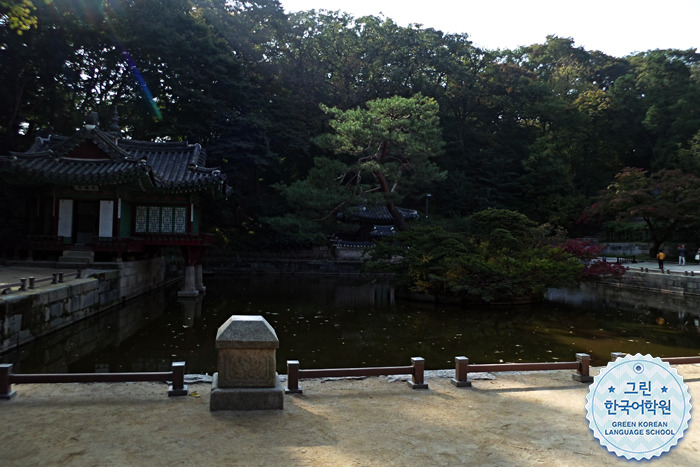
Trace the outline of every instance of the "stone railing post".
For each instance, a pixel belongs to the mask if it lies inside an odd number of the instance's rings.
[[[252,410],[283,409],[284,392],[276,370],[276,350],[280,345],[274,330],[262,316],[233,315],[219,328],[216,339],[216,347],[218,351],[218,371],[213,377],[210,405],[210,410]]]

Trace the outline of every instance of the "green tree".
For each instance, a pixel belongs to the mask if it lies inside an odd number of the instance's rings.
[[[515,107],[517,89],[507,83],[509,68],[497,63],[497,56],[474,46],[465,34],[452,34],[434,39],[433,53],[426,65],[431,72],[433,87],[428,89],[440,104],[443,133],[446,143],[445,153],[438,164],[450,173],[450,177],[431,190],[442,213],[453,216],[464,216],[491,206],[503,207],[509,205],[521,195],[515,184],[519,176],[519,161],[527,139],[523,133],[521,125],[510,111]]]
[[[337,154],[338,159],[317,158],[315,168],[307,179],[291,184],[285,191],[289,196],[303,191],[306,202],[300,196],[295,199],[303,210],[328,198],[328,192],[335,194],[334,205],[326,205],[328,217],[351,203],[370,204],[379,197],[393,217],[397,229],[406,231],[407,225],[396,207],[406,194],[419,191],[434,181],[442,179],[446,176],[431,160],[441,153],[443,145],[438,118],[438,106],[435,100],[419,95],[409,98],[395,97],[367,102],[366,107],[346,110],[324,107],[325,111],[333,117],[329,124],[334,131],[319,138],[319,144]],[[329,183],[335,184],[337,189],[329,190]]]
[[[29,30],[33,27],[37,27],[38,19],[35,13],[37,9],[32,0],[0,0],[0,25],[5,25],[16,32],[20,36],[23,32]],[[50,4],[52,0],[42,0],[46,4]]]
[[[540,233],[547,230],[517,213],[501,210],[494,210],[489,212],[475,214],[476,218],[467,220],[471,233],[446,231],[439,227],[418,228],[405,232],[400,232],[392,242],[380,242],[370,253],[370,259],[366,265],[369,270],[389,270],[395,272],[401,285],[414,292],[438,296],[460,297],[469,302],[499,302],[525,298],[541,300],[547,288],[572,283],[581,275],[583,264],[559,246],[553,245],[559,239],[541,237]],[[505,224],[505,228],[497,226]]]
[[[589,207],[584,211],[580,220],[584,222],[600,222],[607,219],[613,219],[623,221],[643,221],[649,231],[653,244],[650,255],[654,256],[664,242],[670,239],[676,230],[682,227],[700,226],[700,177],[677,170],[664,170],[651,174],[641,168],[627,168],[615,176],[615,181],[600,194],[598,202]]]
[[[72,84],[81,79],[81,70],[72,67],[77,63],[84,65],[86,77],[92,75],[90,67],[97,65],[92,59],[94,50],[110,49],[95,32],[100,16],[95,16],[96,22],[92,24],[82,21],[76,9],[66,2],[46,4],[42,2],[36,4],[36,15],[40,20],[38,26],[21,35],[16,34],[8,28],[0,28],[0,82],[4,84],[0,88],[0,141],[8,150],[23,149],[32,141],[21,141],[24,134],[33,137],[38,128],[53,125],[57,131],[74,130],[86,113],[76,102],[80,100]],[[99,85],[95,90],[95,95],[100,96]],[[76,114],[79,121],[74,121]],[[115,66],[114,71],[119,72]]]
[[[626,154],[625,164],[654,171],[666,168],[679,168],[678,154],[679,148],[686,148],[692,138],[700,129],[700,82],[692,72],[698,68],[700,56],[695,50],[682,51],[678,50],[653,50],[629,57],[630,71],[615,82],[612,93],[617,115],[620,121],[628,121],[626,133],[633,139],[633,145]]]
[[[527,247],[528,245],[539,244],[542,234],[540,231],[540,226],[523,214],[514,211],[503,209],[489,208],[473,214],[467,218],[467,224],[466,233],[477,242],[482,243],[487,243],[493,241],[495,235],[502,238],[506,236],[513,240],[509,242],[514,250]]]
[[[692,138],[687,148],[681,148],[678,153],[679,164],[679,168],[685,172],[700,176],[700,129]]]
[[[573,39],[548,36],[545,44],[538,44],[523,48],[519,60],[521,66],[537,76],[538,80],[532,87],[538,97],[528,108],[532,116],[528,122],[535,135],[523,160],[521,185],[526,203],[520,209],[535,220],[553,222],[568,226],[587,203],[587,198],[602,188],[621,167],[621,131],[612,111],[609,89],[618,77],[628,69],[618,60],[597,52],[589,52],[580,47],[574,47]]]
[[[134,1],[116,4],[104,1],[79,4],[66,0],[55,0],[52,4],[38,9],[39,27],[16,39],[3,31],[1,52],[3,88],[0,92],[2,131],[4,138],[14,146],[22,125],[28,126],[24,134],[30,134],[39,127],[53,125],[58,133],[71,132],[89,111],[97,110],[108,123],[115,105],[120,106],[120,115],[130,126],[125,128],[126,133],[139,138],[169,138],[184,139],[188,133],[199,135],[205,143],[216,137],[221,125],[231,125],[232,116],[247,114],[247,99],[253,90],[245,88],[242,68],[220,37],[198,17],[187,0]]]

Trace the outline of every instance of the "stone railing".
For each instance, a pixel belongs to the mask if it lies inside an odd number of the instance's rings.
[[[42,278],[29,277],[27,278],[20,278],[19,282],[13,283],[0,283],[0,294],[5,295],[15,292],[22,292],[35,289],[40,284],[44,283],[57,284],[62,283],[67,279],[73,277],[76,279],[82,278],[82,274],[80,270],[75,271],[77,272],[72,273],[56,272],[49,276]]]

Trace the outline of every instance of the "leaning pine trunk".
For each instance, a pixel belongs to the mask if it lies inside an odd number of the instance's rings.
[[[409,230],[405,220],[393,202],[389,199],[390,191],[385,176],[379,171],[375,171],[374,174],[379,183],[386,202],[386,206],[394,221],[394,227],[399,231],[404,231]]]
[[[396,230],[401,231],[405,231],[409,229],[405,220],[393,202],[387,201],[386,206],[391,215],[393,219]]]

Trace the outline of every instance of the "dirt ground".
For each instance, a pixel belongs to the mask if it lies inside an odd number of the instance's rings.
[[[245,412],[209,411],[210,384],[189,384],[190,396],[167,398],[167,385],[153,383],[14,385],[18,395],[10,401],[0,401],[0,466],[159,466],[164,465],[293,466],[542,466],[612,466],[633,463],[608,452],[593,436],[584,415],[588,385],[572,381],[570,370],[532,373],[497,373],[494,380],[476,380],[471,388],[455,388],[448,378],[427,378],[428,390],[412,390],[406,383],[382,377],[353,380],[302,380],[303,395],[285,395],[285,410]],[[692,419],[679,445],[649,463],[660,466],[700,466],[700,424]],[[678,366],[692,396],[700,397],[700,365]]]

